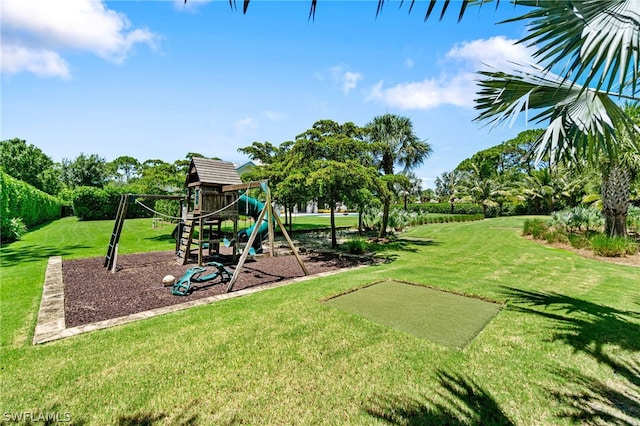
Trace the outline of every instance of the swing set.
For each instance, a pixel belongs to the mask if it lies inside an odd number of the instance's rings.
[[[197,267],[189,269],[185,275],[175,283],[172,292],[177,295],[186,295],[191,286],[191,282],[203,282],[222,277],[224,283],[228,281],[227,293],[231,291],[248,256],[253,255],[262,250],[262,240],[267,236],[270,256],[274,256],[274,223],[279,226],[291,250],[301,267],[305,275],[309,273],[278,215],[274,214],[268,181],[255,181],[243,184],[232,163],[201,158],[192,158],[185,184],[188,193],[187,197],[171,196],[158,196],[139,194],[126,194],[121,197],[119,208],[104,264],[106,268],[115,272],[118,243],[126,214],[127,207],[133,200],[156,214],[168,217],[142,204],[137,198],[168,199],[180,199],[182,215],[179,224],[174,231],[176,235],[176,257],[178,264],[187,265],[194,244],[198,247]],[[215,254],[219,255],[220,243],[228,247],[233,247],[233,263],[241,255],[232,275],[220,262],[207,263],[218,270],[214,273],[206,274],[203,249],[207,248],[210,258],[215,249]],[[253,225],[238,232],[239,205],[244,202],[246,217],[251,216],[256,220]],[[263,204],[247,196],[246,192],[253,188],[261,188],[265,194],[266,202]],[[231,220],[233,224],[233,239],[222,238],[221,225],[224,220]],[[241,236],[248,239],[242,248],[239,241]],[[194,238],[194,232],[197,228],[197,238]],[[241,190],[245,191],[244,195],[238,195]]]

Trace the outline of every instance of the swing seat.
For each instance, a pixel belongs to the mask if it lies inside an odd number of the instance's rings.
[[[172,294],[175,295],[183,296],[187,295],[191,288],[192,282],[199,283],[210,281],[220,276],[223,283],[231,280],[232,276],[231,272],[226,269],[223,264],[216,262],[209,262],[205,265],[215,267],[216,270],[212,273],[207,275],[202,275],[207,269],[203,267],[195,267],[189,268],[186,272],[172,287]]]
[[[216,271],[211,274],[203,276],[200,273],[192,278],[193,281],[198,283],[212,280],[220,276],[222,282],[230,281],[232,277],[232,273],[225,268],[224,265],[218,262],[209,262],[205,265],[215,267]]]
[[[172,288],[172,295],[178,295],[183,296],[187,295],[191,287],[191,280],[194,279],[194,276],[202,274],[207,269],[200,267],[190,267],[180,279],[175,282]]]

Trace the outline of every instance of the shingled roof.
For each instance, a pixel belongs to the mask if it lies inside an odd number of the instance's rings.
[[[185,184],[187,187],[199,184],[210,185],[223,185],[240,184],[242,181],[233,163],[217,160],[208,159],[199,157],[192,157]]]

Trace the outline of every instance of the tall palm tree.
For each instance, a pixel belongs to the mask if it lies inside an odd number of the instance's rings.
[[[640,133],[630,133],[621,128],[619,138],[622,147],[620,155],[614,159],[609,159],[599,162],[602,173],[601,195],[602,207],[602,212],[605,218],[605,233],[610,236],[626,236],[627,232],[626,225],[626,220],[631,198],[631,186],[640,168],[640,150],[635,149],[634,145],[640,137]],[[625,110],[630,117],[640,124],[640,104],[626,104]]]
[[[409,118],[388,113],[375,118],[366,125],[366,133],[377,159],[379,169],[384,173],[390,192],[396,180],[394,173],[395,164],[403,167],[403,171],[407,172],[421,164],[432,154],[432,148],[427,142],[418,138],[414,133],[412,123]],[[386,194],[383,198],[383,218],[379,236],[385,236],[388,223],[391,196]]]

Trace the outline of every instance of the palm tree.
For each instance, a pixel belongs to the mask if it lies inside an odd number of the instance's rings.
[[[375,118],[365,126],[366,132],[378,162],[378,167],[384,174],[390,191],[395,181],[394,168],[396,164],[402,166],[405,173],[419,165],[430,156],[433,148],[425,141],[418,139],[414,132],[412,123],[409,118],[388,113]],[[390,195],[384,195],[383,200],[383,218],[380,233],[381,237],[385,235],[388,222],[391,199]]]
[[[435,179],[436,188],[435,192],[440,202],[450,202],[450,214],[454,213],[455,202],[459,200],[459,185],[462,175],[462,173],[456,170],[449,172],[443,172],[440,176]]]
[[[488,120],[496,124],[512,119],[521,112],[531,110],[538,112],[530,121],[549,122],[548,128],[535,144],[538,158],[546,154],[553,161],[597,160],[601,155],[613,159],[620,154],[619,128],[633,134],[640,129],[614,99],[638,100],[640,29],[638,18],[640,14],[640,2],[633,0],[587,0],[579,2],[540,1],[524,0],[516,3],[532,7],[533,11],[510,21],[524,20],[529,22],[528,35],[519,42],[536,47],[535,57],[539,60],[538,65],[520,68],[512,74],[501,72],[483,72],[476,108],[481,111],[478,120]],[[560,67],[560,75],[552,73]]]
[[[639,133],[629,133],[621,128],[619,138],[623,151],[617,158],[604,160],[600,163],[602,174],[601,196],[602,206],[602,212],[605,218],[605,233],[610,236],[627,236],[626,221],[631,195],[631,186],[640,168],[640,151],[634,147],[640,137]],[[626,104],[625,109],[627,114],[640,123],[640,104]]]
[[[395,185],[395,191],[398,195],[402,196],[403,200],[404,210],[407,211],[409,198],[413,200],[418,197],[419,197],[422,192],[421,181],[414,172],[403,172],[402,174],[406,179],[402,180]]]

